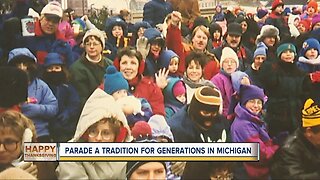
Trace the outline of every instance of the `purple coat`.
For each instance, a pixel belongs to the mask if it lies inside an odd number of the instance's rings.
[[[233,88],[230,75],[229,77],[221,72],[220,72],[214,76],[213,77],[210,81],[219,88],[223,101],[223,116],[227,117],[230,103],[231,101],[231,97],[234,91]]]
[[[278,148],[279,146],[273,144],[268,134],[266,127],[266,123],[262,120],[261,120],[259,116],[254,115],[247,110],[239,104],[235,108],[236,117],[234,121],[231,126],[231,137],[233,142],[258,142],[260,145],[260,158],[259,162],[251,162],[243,163],[247,174],[250,179],[264,179],[268,178],[269,174],[269,170],[268,163]]]

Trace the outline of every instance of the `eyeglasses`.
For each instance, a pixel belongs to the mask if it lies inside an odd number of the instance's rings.
[[[58,24],[60,22],[60,18],[55,17],[45,16],[46,21],[53,22],[51,23]]]
[[[95,42],[96,43],[91,43],[87,42],[86,44],[85,42],[85,46],[91,47],[91,46],[95,47],[101,45],[101,43]]]
[[[88,136],[91,138],[94,138],[100,135],[102,138],[102,139],[106,140],[110,140],[114,137],[114,133],[113,133],[109,130],[105,130],[107,129],[100,131],[99,131],[95,129],[90,129],[89,132]]]
[[[21,141],[9,140],[5,140],[4,142],[0,142],[0,146],[3,145],[5,150],[11,152],[15,151],[17,149],[18,145],[18,143]]]

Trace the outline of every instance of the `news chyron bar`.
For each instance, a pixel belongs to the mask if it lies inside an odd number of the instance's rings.
[[[24,143],[24,160],[27,161],[259,161],[259,143]]]

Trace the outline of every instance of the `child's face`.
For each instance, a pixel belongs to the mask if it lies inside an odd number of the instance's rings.
[[[137,34],[139,39],[140,38],[143,36],[145,29],[144,27],[140,27],[138,30]]]
[[[252,113],[257,115],[261,112],[263,104],[262,100],[258,99],[250,99],[252,100],[248,100],[245,105],[245,108]]]
[[[228,58],[224,60],[222,64],[222,67],[225,72],[229,74],[230,74],[236,71],[237,67],[236,61],[235,60],[231,58]]]
[[[308,59],[316,59],[318,56],[318,51],[316,49],[312,48],[308,50],[307,50],[305,54],[305,57]]]
[[[174,73],[177,72],[178,68],[178,65],[179,61],[178,57],[173,57],[171,60],[168,68],[170,73]]]
[[[292,63],[294,59],[294,52],[290,50],[285,50],[282,54],[281,52],[280,58],[281,60],[287,62],[291,62]]]
[[[183,104],[187,103],[186,102],[186,94],[185,93],[177,96],[176,95],[176,99]]]
[[[202,68],[200,64],[199,63],[199,62],[196,63],[193,59],[188,66],[186,72],[186,74],[189,79],[194,82],[198,82],[201,79],[202,75]]]
[[[9,164],[20,156],[21,152],[21,141],[19,137],[9,128],[1,128],[0,131],[0,165]]]
[[[254,59],[254,63],[256,67],[260,67],[263,62],[265,61],[266,57],[267,56],[261,55],[257,55]]]
[[[62,70],[62,66],[60,65],[53,65],[49,66],[46,70],[48,72],[61,72]]]
[[[123,30],[121,26],[117,26],[117,25],[113,27],[112,30],[112,35],[117,38],[123,36]]]
[[[113,96],[115,100],[119,100],[117,99],[128,96],[128,91],[124,89],[120,90],[119,90],[113,93],[112,96]]]
[[[221,35],[220,31],[216,30],[213,34],[213,38],[216,40],[220,39]]]
[[[111,130],[110,124],[111,123],[107,122],[100,121],[95,127],[91,127],[87,130],[88,132],[88,142],[114,142],[115,140],[115,136],[116,136],[112,129]]]

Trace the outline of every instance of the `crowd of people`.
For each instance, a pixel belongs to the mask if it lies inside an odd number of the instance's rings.
[[[201,17],[198,0],[151,0],[144,5],[142,21],[131,24],[129,10],[121,10],[119,14],[108,18],[105,23],[105,29],[99,29],[91,23],[87,15],[76,17],[72,9],[63,10],[57,1],[48,2],[40,10],[32,8],[31,0],[16,0],[12,12],[1,14],[0,29],[1,33],[0,54],[0,178],[55,179],[283,179],[320,179],[320,26],[317,1],[309,0],[305,6],[289,8],[280,0],[273,0],[271,10],[258,6],[256,13],[245,12],[241,7],[227,8],[217,5],[212,18]],[[259,162],[134,162],[23,162],[23,142],[130,142],[134,143],[153,142],[208,142],[212,143],[227,142],[259,142]]]

